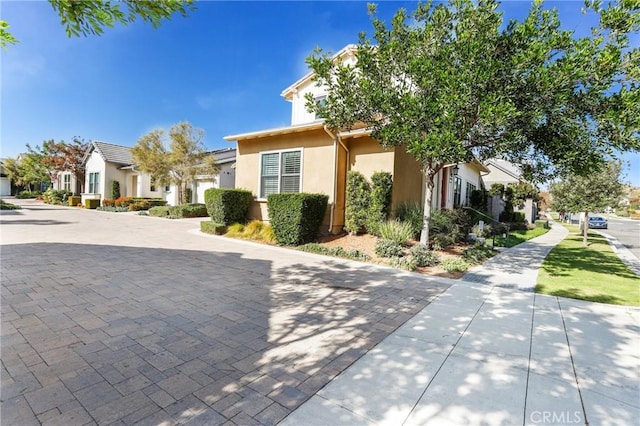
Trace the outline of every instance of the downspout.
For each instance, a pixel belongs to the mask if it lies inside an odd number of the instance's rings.
[[[330,217],[329,232],[332,232],[334,220],[337,190],[338,180],[337,176],[338,166],[338,143],[345,150],[346,154],[346,166],[348,169],[350,158],[350,151],[342,141],[340,137],[329,130],[326,125],[323,128],[328,135],[334,140],[334,160],[333,177],[334,181],[333,190],[333,201],[331,209]]]

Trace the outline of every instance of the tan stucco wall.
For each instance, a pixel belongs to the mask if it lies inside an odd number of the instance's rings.
[[[329,205],[322,230],[325,231],[329,223],[329,214],[333,200],[333,174],[334,142],[324,130],[315,130],[305,132],[239,141],[237,145],[236,170],[236,188],[250,190],[257,199],[259,193],[260,163],[260,154],[264,152],[300,148],[302,149],[302,191],[310,193],[322,193],[329,196]],[[251,219],[268,220],[266,200],[257,200],[252,204],[249,215]]]
[[[413,202],[421,203],[423,198],[423,175],[420,163],[407,153],[405,146],[399,146],[395,148],[395,158],[393,176],[394,184],[392,198],[391,213],[393,213],[398,206],[404,203]]]

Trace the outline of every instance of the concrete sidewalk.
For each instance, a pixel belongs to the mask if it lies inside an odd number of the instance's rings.
[[[283,421],[282,425],[436,425],[621,424],[634,424],[640,416],[640,334],[640,311],[635,308],[604,305],[537,294],[530,291],[514,291],[515,287],[531,291],[535,283],[538,267],[550,249],[566,235],[563,227],[554,226],[551,232],[500,254],[453,286],[341,374]]]

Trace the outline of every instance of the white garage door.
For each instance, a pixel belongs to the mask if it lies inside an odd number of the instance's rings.
[[[6,196],[11,195],[11,186],[10,181],[8,178],[4,177],[0,177],[0,196]]]

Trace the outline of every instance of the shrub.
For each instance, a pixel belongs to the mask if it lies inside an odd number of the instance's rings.
[[[68,205],[71,207],[77,206],[79,203],[81,206],[81,197],[79,196],[69,196],[68,199]]]
[[[391,266],[396,268],[403,269],[410,271],[414,271],[418,265],[414,257],[393,257],[389,262]]]
[[[116,207],[128,207],[131,202],[132,202],[132,198],[130,197],[120,197],[116,199],[115,199],[114,203]]]
[[[156,207],[151,207],[148,211],[149,216],[160,217],[165,217],[169,216],[170,207],[166,206],[154,206]]]
[[[54,204],[58,205],[63,203],[63,202],[67,203],[67,198],[72,194],[70,191],[64,190],[55,190],[49,187],[42,195],[44,202],[48,204]]]
[[[111,198],[115,200],[116,199],[120,198],[120,185],[119,181],[115,180],[112,180],[111,185]]]
[[[5,200],[0,199],[0,210],[17,210],[21,209],[21,206],[16,205],[3,201]]]
[[[479,223],[478,225],[474,225],[472,229],[472,233],[476,235],[479,238],[488,238],[492,236],[493,234],[493,230],[492,226],[488,224],[484,224],[482,229],[480,229]]]
[[[369,198],[370,190],[370,186],[363,175],[357,171],[349,171],[347,175],[346,194],[345,221],[345,230],[351,234],[358,234],[362,229],[366,225],[370,202]]]
[[[378,228],[381,223],[386,221],[388,217],[392,194],[393,182],[391,174],[387,172],[380,171],[373,174],[371,178],[371,189],[368,216],[366,222],[366,227],[368,232],[374,235],[378,235]]]
[[[480,263],[489,258],[495,255],[494,250],[490,247],[486,245],[481,243],[477,243],[470,247],[465,250],[463,254],[463,258],[467,261],[471,263]]]
[[[264,224],[264,225],[260,231],[259,236],[261,240],[266,242],[269,243],[274,243],[275,241],[275,234],[273,230],[273,227],[269,224]]]
[[[395,241],[381,238],[376,241],[374,250],[376,254],[381,257],[391,258],[394,257],[400,257],[403,253],[403,249],[402,245]]]
[[[267,201],[268,211],[276,242],[280,245],[298,245],[310,242],[316,238],[320,226],[324,217],[328,201],[328,196],[323,194],[295,193],[283,193],[281,194],[269,194]]]
[[[423,267],[437,265],[440,261],[440,257],[436,253],[432,251],[425,245],[419,244],[415,244],[410,250],[410,254],[415,261],[417,266]]]
[[[185,188],[184,196],[184,200],[186,204],[191,204],[192,198],[192,189],[190,188]]]
[[[432,242],[434,248],[443,248],[462,240],[468,232],[472,228],[473,224],[471,216],[459,208],[452,210],[438,210],[432,212],[430,224],[430,235]]]
[[[469,265],[464,259],[458,258],[448,258],[441,261],[440,266],[447,272],[463,272],[468,269]]]
[[[97,207],[96,210],[111,212],[126,212],[130,210],[126,207],[109,207],[99,206],[101,207]]]
[[[523,212],[513,212],[512,215],[512,221],[516,223],[524,223],[526,222],[525,215]]]
[[[250,204],[253,199],[252,193],[248,190],[234,189],[210,188],[205,191],[205,202],[207,211],[213,222],[229,225],[233,223],[245,223],[248,215]]]
[[[361,261],[366,261],[371,259],[367,254],[356,249],[349,249],[345,250],[340,247],[331,248],[333,247],[326,247],[320,244],[316,243],[308,243],[298,247],[299,250],[313,253],[344,258]]]
[[[414,239],[418,239],[423,228],[423,206],[418,202],[414,202],[410,203],[403,203],[396,209],[395,214],[396,218],[411,225],[412,233]]]
[[[27,190],[19,192],[16,196],[16,198],[21,199],[25,199],[36,198],[43,194],[39,191],[25,191]]]
[[[86,199],[85,202],[85,208],[90,209],[95,209],[98,207],[100,207],[100,199]]]
[[[168,208],[168,215],[173,216],[180,218],[206,217],[208,216],[207,211],[205,204],[195,203],[191,204],[184,204],[176,206],[172,206]]]
[[[220,235],[224,234],[227,230],[227,226],[211,221],[201,221],[200,226],[201,232],[211,234]]]
[[[471,190],[470,198],[469,199],[471,207],[475,209],[484,210],[487,208],[488,192],[481,189]]]
[[[128,207],[129,211],[139,211],[148,210],[151,206],[151,204],[146,200],[139,200],[141,201],[136,201],[129,204]]]
[[[538,227],[542,227],[545,229],[550,229],[550,225],[548,220],[536,220],[535,222],[535,226]]]
[[[380,238],[393,241],[401,245],[405,244],[407,240],[411,239],[413,235],[413,231],[411,225],[407,222],[403,222],[395,220],[392,220],[381,223],[378,227]]]
[[[115,207],[115,199],[105,198],[104,200],[103,198],[102,205],[105,207]]]
[[[137,203],[142,201],[146,201],[149,205],[150,207],[161,206],[165,206],[167,205],[167,201],[162,198],[139,197],[138,197],[131,197],[131,202]]]

